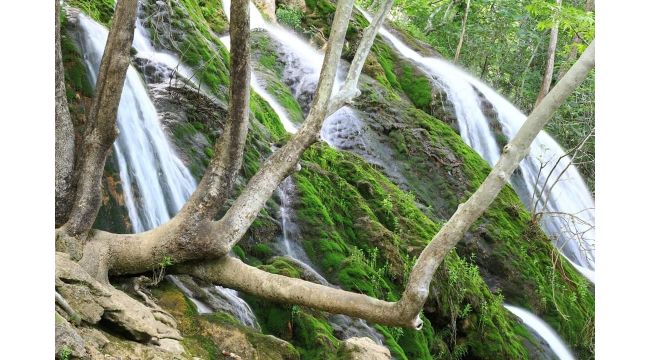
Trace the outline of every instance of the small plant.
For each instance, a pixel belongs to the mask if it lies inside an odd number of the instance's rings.
[[[398,342],[400,338],[404,335],[404,329],[400,327],[388,327],[388,331],[394,339],[396,343],[397,342]]]
[[[158,263],[156,268],[153,269],[153,284],[154,286],[160,283],[161,282],[165,274],[165,269],[168,267],[173,265],[173,259],[169,256],[165,255],[162,260]]]
[[[300,307],[297,305],[292,305],[291,310],[291,318],[292,324],[296,316],[298,316],[298,315],[300,311]]]
[[[59,352],[59,358],[62,360],[69,360],[72,353],[73,352],[71,348],[66,345],[62,347]]]

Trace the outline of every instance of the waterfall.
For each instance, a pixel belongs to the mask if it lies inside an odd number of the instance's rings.
[[[172,148],[164,132],[154,105],[148,95],[147,86],[133,66],[129,66],[118,109],[117,122],[120,133],[113,147],[118,164],[126,206],[134,232],[141,232],[157,227],[170,219],[183,205],[196,188],[196,181]],[[163,82],[177,74],[183,77],[185,81],[192,83],[192,71],[180,62],[174,54],[155,50],[139,20],[137,19],[133,45],[137,51],[137,61],[144,61],[155,68],[153,82]],[[195,303],[200,313],[210,313],[217,309],[229,311],[245,325],[258,327],[253,313],[248,305],[238,296],[236,291],[215,286],[207,292],[214,294],[216,300],[206,303],[195,298],[195,294],[176,277],[168,275],[169,279]],[[108,34],[107,29],[83,14],[79,12],[76,39],[84,58],[85,65],[92,83],[96,82],[98,71]]]
[[[145,84],[134,67],[129,65],[118,109],[117,120],[119,135],[113,147],[118,164],[125,202],[134,232],[142,232],[155,227],[169,220],[182,206],[194,190],[196,183],[192,175],[176,155],[170,145],[163,131],[155,108],[148,94]],[[83,14],[78,15],[79,34],[78,41],[91,84],[96,83],[99,68],[108,33],[107,29]]]
[[[533,208],[532,200],[534,195],[547,205],[546,210],[549,214],[542,217],[542,228],[549,235],[565,257],[588,279],[594,283],[595,256],[594,252],[595,240],[594,236],[595,210],[594,200],[583,179],[562,148],[550,135],[542,131],[532,143],[529,154],[520,165],[521,177],[513,177],[512,184],[522,200],[533,212],[542,210],[542,205],[538,204]],[[446,61],[438,58],[424,57],[413,50],[383,27],[378,31],[382,37],[390,42],[400,54],[416,63],[422,70],[430,75],[433,82],[446,92],[448,98],[453,104],[463,140],[482,156],[493,167],[501,152],[489,126],[489,122],[481,110],[481,100],[477,91],[481,92],[496,111],[498,120],[506,137],[512,139],[527,117],[513,105],[485,84]],[[539,161],[548,161],[550,165],[540,169]],[[359,9],[367,19],[371,20],[370,15],[363,10]],[[552,166],[558,160],[560,165],[552,172]],[[557,182],[556,186],[550,192],[548,187]],[[549,186],[543,187],[547,181]]]
[[[283,76],[283,81],[289,85],[293,95],[299,102],[304,112],[308,112],[319,78],[324,56],[294,32],[279,25],[266,22],[255,5],[250,3],[250,25],[252,29],[260,28],[265,30],[282,45],[279,50],[287,64]],[[291,206],[295,191],[295,185],[289,176],[280,185],[277,190],[281,202],[279,211],[282,227],[279,250],[291,262],[302,269],[312,281],[327,286],[332,286],[314,267],[300,244],[298,227],[294,220]],[[353,337],[367,337],[379,344],[383,344],[383,336],[363,320],[339,314],[331,314],[328,320],[338,337],[342,339]],[[327,120],[331,126],[325,126],[320,136],[331,145],[350,137],[346,126],[341,126],[342,123],[347,123],[351,118],[358,127],[357,135],[360,135],[360,122],[351,108],[345,107],[330,116]],[[273,109],[279,117],[287,132],[295,133],[297,129],[289,119],[283,107],[264,88],[257,79],[255,74],[251,74],[251,86]],[[229,20],[230,0],[222,0],[223,7]],[[229,36],[219,38],[227,47],[231,46]],[[335,84],[335,89],[343,82],[339,72]]]
[[[251,72],[251,86],[255,92],[267,102],[278,116],[285,130],[289,133],[293,134],[297,131],[296,127],[290,119],[284,108],[276,101],[274,97],[269,94],[256,78],[255,74]],[[220,40],[229,51],[230,49],[230,35],[220,37]]]
[[[549,326],[539,318],[537,316],[526,310],[512,305],[504,304],[504,307],[518,317],[547,343],[555,355],[561,360],[573,360],[575,359],[570,350],[556,332]]]

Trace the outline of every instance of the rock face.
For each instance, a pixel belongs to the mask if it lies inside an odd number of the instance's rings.
[[[306,0],[279,0],[277,1],[278,7],[282,6],[284,7],[298,9],[303,12],[307,11],[307,7],[305,1]]]
[[[276,9],[276,5],[274,0],[253,0],[253,2],[261,12],[261,13],[269,18],[269,20],[275,23],[277,21],[275,13]]]
[[[385,347],[377,344],[369,338],[362,338],[354,337],[346,340],[343,342],[340,352],[341,358],[353,360],[387,360],[391,359],[390,351]]]
[[[56,257],[55,288],[67,303],[59,313],[73,319],[69,312],[74,312],[84,323],[94,325],[101,324],[115,331],[132,340],[155,345],[160,345],[160,340],[165,339],[164,343],[167,348],[182,352],[182,347],[173,343],[181,339],[180,333],[176,328],[176,322],[169,314],[158,308],[154,309],[149,307],[111,286],[104,285],[93,278],[77,263],[71,260],[67,254],[57,253]],[[61,344],[68,343],[74,345],[78,339],[71,331],[70,327],[61,322]]]

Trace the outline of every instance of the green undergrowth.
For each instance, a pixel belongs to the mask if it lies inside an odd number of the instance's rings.
[[[593,358],[594,295],[592,286],[560,255],[549,239],[536,225],[532,224],[530,215],[512,188],[508,185],[502,191],[485,213],[471,228],[471,239],[459,245],[462,254],[467,257],[474,255],[485,275],[498,276],[504,280],[495,285],[503,291],[509,301],[530,309],[540,315],[584,358]],[[426,129],[434,143],[442,143],[447,148],[452,150],[461,159],[468,187],[465,195],[457,199],[457,203],[463,201],[478,188],[491,169],[482,158],[463,143],[459,136],[445,124],[422,112],[415,112],[421,126]]]
[[[114,12],[115,0],[66,0],[66,4],[79,9],[96,21],[106,26],[110,26],[110,23]]]
[[[276,303],[250,296],[245,296],[246,300],[254,310],[264,333],[273,335],[290,342],[296,347],[300,354],[302,359],[337,359],[336,354],[341,342],[335,337],[334,332],[326,317],[326,313],[319,311],[301,307],[297,305],[291,305]],[[257,267],[263,270],[272,273],[300,279],[303,271],[282,258],[276,258],[266,264]]]
[[[415,257],[439,229],[441,224],[429,220],[415,205],[414,197],[396,187],[377,170],[355,155],[337,151],[321,144],[306,151],[303,157],[303,169],[294,176],[301,196],[297,211],[303,237],[303,245],[309,256],[321,268],[328,279],[346,289],[390,301],[398,300]],[[434,284],[438,312],[424,315],[434,324],[426,323],[423,331],[384,327],[378,327],[387,338],[386,344],[390,347],[393,355],[399,358],[433,359],[435,355],[450,359],[454,353],[465,351],[485,359],[498,353],[506,358],[519,358],[527,356],[516,326],[501,305],[503,298],[490,292],[480,276],[477,265],[469,264],[452,252],[446,259]],[[454,330],[464,322],[468,322],[465,332]],[[442,276],[451,272],[456,282],[448,281]]]

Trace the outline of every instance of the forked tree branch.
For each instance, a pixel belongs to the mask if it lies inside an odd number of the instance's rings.
[[[585,78],[594,66],[595,41],[594,41],[560,81],[533,111],[524,123],[510,143],[506,145],[499,160],[477,191],[464,203],[457,210],[421,253],[412,271],[401,299],[395,303],[386,302],[364,295],[349,292],[311,283],[306,281],[268,273],[244,264],[241,261],[225,257],[211,263],[207,262],[179,267],[177,271],[186,272],[196,276],[264,298],[289,303],[299,304],[318,309],[362,318],[382,324],[418,328],[423,324],[418,315],[428,297],[430,283],[437,268],[470,227],[484,212],[495,199],[523,158],[527,155],[532,142],[557,109]]]
[[[382,6],[375,15],[369,26],[364,30],[362,39],[357,49],[344,83],[339,91],[330,101],[328,111],[328,115],[332,114],[342,107],[346,103],[361,93],[357,88],[361,72],[368,56],[377,34],[390,10],[393,0],[385,0]]]
[[[231,207],[220,221],[210,221],[185,210],[195,207],[195,203],[187,206],[176,216],[168,222],[155,229],[139,234],[113,234],[101,231],[94,231],[92,237],[85,248],[81,263],[87,269],[95,272],[97,278],[107,281],[107,272],[114,274],[136,273],[149,270],[165,256],[171,256],[176,263],[192,260],[213,259],[226,255],[238,240],[239,241],[273,192],[279,184],[295,167],[304,150],[318,139],[322,124],[327,114],[337,69],[353,4],[353,0],[341,0],[338,4],[315,99],[309,114],[302,127],[287,144],[273,154],[253,177]],[[203,204],[203,199],[197,196],[192,198]],[[234,11],[231,24],[236,21],[236,15]],[[244,32],[243,27],[236,27]],[[234,79],[230,86],[235,86]]]

